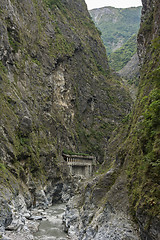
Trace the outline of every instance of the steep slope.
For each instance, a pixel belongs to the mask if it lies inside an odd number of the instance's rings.
[[[69,222],[67,226],[71,227],[71,235],[74,230],[81,239],[130,239],[155,240],[160,239],[160,144],[160,64],[159,60],[160,56],[160,5],[159,0],[143,0],[142,18],[140,29],[138,36],[138,54],[141,65],[139,90],[137,99],[132,112],[123,120],[123,124],[113,132],[108,144],[106,151],[106,160],[101,167],[93,179],[87,183],[80,196],[77,206],[73,200],[70,206],[74,207],[76,205],[78,210],[75,213],[68,208],[65,217]],[[140,235],[138,236],[132,221],[136,222]],[[76,225],[74,217],[78,215]],[[68,211],[72,217],[67,218]]]
[[[160,157],[160,114],[160,83],[159,78],[160,70],[159,72],[160,36],[160,5],[158,0],[152,1],[143,0],[142,19],[140,29],[138,36],[138,53],[141,65],[140,75],[141,75],[137,100],[135,106],[131,115],[126,118],[126,123],[117,136],[115,132],[115,138],[112,138],[110,147],[110,151],[113,156],[113,146],[119,146],[117,150],[116,159],[119,163],[125,167],[128,179],[128,186],[130,206],[130,210],[135,220],[139,225],[141,232],[141,239],[159,239],[160,235],[160,210],[159,206],[160,202],[160,165],[159,161]],[[120,136],[123,136],[120,141]]]
[[[140,76],[141,74],[137,100],[132,113],[126,120],[128,123],[120,135],[127,133],[126,137],[119,149],[117,155],[120,161],[127,167],[128,189],[130,204],[130,210],[135,220],[139,225],[142,239],[159,239],[160,235],[160,210],[159,206],[160,202],[160,151],[159,153],[160,145],[160,80],[159,82],[160,73],[159,68],[160,46],[159,42],[160,38],[160,5],[158,0],[152,1],[143,0],[142,19],[140,29],[138,36],[138,54],[141,65]]]
[[[110,64],[115,71],[118,71],[122,69],[131,59],[137,51],[137,35],[135,34],[121,47],[112,53],[111,52],[110,59]]]
[[[130,150],[126,158],[129,162],[129,173],[128,171],[130,181],[129,186],[129,191],[132,209],[134,215],[139,224],[142,231],[142,239],[158,239],[160,236],[160,210],[159,206],[160,202],[160,150],[160,83],[159,79],[160,75],[159,61],[160,53],[160,5],[159,1],[150,0],[150,1],[143,0],[142,22],[138,36],[138,53],[141,64],[141,78],[137,102],[132,119],[132,125],[128,141],[126,143],[130,144]]]
[[[108,140],[113,129],[119,124],[130,108],[131,100],[127,93],[118,80],[114,80],[111,74],[103,45],[99,35],[87,11],[86,5],[83,0],[10,0],[1,0],[0,5],[0,105],[0,182],[1,186],[0,195],[1,209],[0,226],[3,228],[11,223],[12,212],[8,204],[16,206],[22,197],[27,207],[40,204],[46,204],[54,198],[51,191],[56,182],[68,175],[67,169],[62,158],[62,152],[70,150],[77,152],[83,152],[96,155],[98,161],[103,161],[105,153],[104,146]],[[48,201],[46,194],[51,194]]]
[[[134,85],[138,85],[139,73],[139,59],[137,53],[135,53],[132,57],[122,69],[117,72],[120,74],[121,78],[122,77],[129,80],[129,82],[134,83],[136,84]]]

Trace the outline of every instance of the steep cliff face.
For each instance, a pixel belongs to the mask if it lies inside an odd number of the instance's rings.
[[[25,192],[26,200],[29,207],[39,197],[36,193],[38,187],[46,185],[50,181],[51,185],[67,173],[61,165],[61,157],[62,151],[84,152],[96,155],[98,160],[102,161],[105,153],[103,148],[111,134],[112,129],[116,127],[130,108],[130,98],[119,82],[113,78],[110,72],[104,48],[99,35],[87,11],[86,5],[83,0],[61,0],[56,1],[52,0],[1,0],[0,5],[0,102],[1,107],[0,116],[0,179],[2,188],[1,193],[1,199],[11,200],[13,195],[17,196],[20,191]],[[5,201],[4,206],[8,209]]]
[[[135,111],[133,114],[132,125],[130,137],[131,141],[131,150],[130,155],[135,157],[133,158],[128,156],[130,163],[129,177],[130,181],[129,187],[132,209],[139,224],[142,231],[142,239],[156,239],[160,238],[160,211],[159,207],[160,193],[160,187],[159,183],[160,175],[160,120],[160,80],[159,82],[160,74],[159,64],[160,50],[160,3],[156,0],[150,1],[142,1],[143,5],[141,26],[138,37],[138,53],[141,64],[141,78],[138,97]]]
[[[153,239],[155,240],[160,238],[160,211],[159,207],[160,193],[160,187],[159,183],[160,175],[160,114],[160,73],[159,69],[160,45],[160,6],[159,1],[147,1],[142,1],[143,5],[142,13],[142,17],[140,29],[138,36],[138,53],[141,65],[140,75],[140,82],[138,96],[132,113],[126,119],[126,123],[118,134],[118,138],[115,133],[111,141],[110,151],[113,152],[113,150],[119,146],[116,157],[116,160],[123,165],[126,170],[128,181],[127,185],[130,205],[130,211],[135,220],[139,225],[142,239]],[[125,136],[120,143],[118,139],[121,136]]]
[[[159,207],[160,193],[160,187],[159,183],[160,175],[160,115],[160,67],[159,63],[160,51],[160,5],[158,0],[152,1],[143,0],[143,4],[141,25],[138,37],[138,53],[141,66],[140,75],[140,82],[138,95],[136,103],[132,113],[128,117],[124,130],[120,131],[119,136],[127,136],[122,140],[121,138],[121,143],[118,143],[119,147],[117,154],[117,159],[123,164],[126,169],[128,180],[128,189],[130,206],[130,210],[135,220],[139,225],[142,239],[153,239],[155,240],[160,238],[160,211]],[[112,140],[111,147],[113,152],[113,143],[118,141],[117,137]]]
[[[80,228],[82,236],[90,236],[90,239],[132,239],[155,240],[160,239],[160,170],[160,65],[159,61],[160,55],[160,4],[158,0],[143,0],[142,19],[140,29],[138,36],[138,53],[141,65],[140,75],[141,73],[138,95],[132,112],[123,120],[123,124],[113,132],[106,150],[106,160],[93,180],[88,183],[83,193],[80,204],[78,206],[80,210],[80,223],[77,228]],[[137,224],[140,233],[140,237],[134,233],[134,228],[130,226],[128,232],[124,226],[129,226],[129,217],[132,216],[132,220]],[[122,227],[118,222],[123,222],[124,219],[128,219]],[[121,221],[114,220],[120,218]],[[115,226],[113,231],[111,227]]]

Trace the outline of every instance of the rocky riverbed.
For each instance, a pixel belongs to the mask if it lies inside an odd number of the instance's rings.
[[[55,204],[47,209],[43,212],[41,213],[45,214],[46,217],[47,218],[42,220],[39,226],[39,230],[34,234],[34,239],[37,240],[68,240],[69,238],[67,234],[63,231],[62,222],[62,217],[65,210],[65,204]]]
[[[51,189],[49,188],[48,192],[42,191],[37,192],[38,200],[34,208],[28,209],[26,204],[26,200],[20,193],[7,207],[9,212],[5,211],[6,228],[1,228],[1,239],[6,240],[65,240],[69,239],[76,240],[139,240],[140,238],[137,230],[135,226],[127,213],[127,208],[126,206],[126,211],[121,211],[125,209],[122,203],[127,206],[124,184],[125,179],[119,178],[115,186],[111,188],[111,192],[114,194],[115,202],[111,201],[112,196],[108,195],[106,199],[103,200],[103,204],[98,206],[96,202],[96,198],[99,197],[97,193],[97,186],[100,176],[98,176],[89,182],[84,179],[78,178],[75,179],[76,183],[75,185],[71,184],[58,183]],[[103,176],[106,185],[109,184],[110,180],[113,176],[114,171],[110,171]],[[121,199],[118,201],[116,194],[117,188],[121,189]]]
[[[74,196],[69,202],[66,209],[65,213],[63,217],[63,223],[65,231],[67,232],[72,240],[107,240],[105,239],[112,240],[139,240],[140,238],[136,229],[136,228],[130,218],[122,212],[117,212],[112,206],[109,202],[106,202],[105,206],[98,209],[98,211],[94,210],[96,209],[94,205],[89,203],[84,206],[80,209],[76,208],[77,200]]]
[[[6,228],[6,230],[5,234],[2,239],[5,240],[55,240],[66,240],[70,239],[66,233],[64,231],[62,225],[62,217],[64,213],[65,209],[65,205],[64,203],[62,204],[55,204],[45,209],[36,208],[31,211],[26,212],[23,216],[19,217],[21,216],[17,214],[15,214],[14,219],[10,225]]]
[[[59,182],[53,188],[48,187],[41,189],[37,190],[36,197],[37,200],[35,206],[30,204],[32,199],[28,198],[27,199],[20,193],[16,196],[7,195],[13,199],[6,201],[1,201],[2,214],[0,218],[0,239],[5,240],[18,240],[49,239],[52,235],[52,239],[67,239],[67,236],[62,229],[62,214],[64,210],[65,205],[56,205],[59,204],[66,203],[73,195],[73,191],[75,190],[74,185],[69,183],[66,184]],[[44,236],[44,230],[48,235]],[[55,236],[53,234],[61,234]]]

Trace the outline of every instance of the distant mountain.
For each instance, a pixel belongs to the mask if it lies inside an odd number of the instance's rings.
[[[121,70],[132,58],[136,52],[137,44],[136,37],[139,29],[141,12],[142,7],[134,7],[125,9],[110,7],[101,8],[90,10],[90,14],[95,24],[102,34],[102,39],[109,57],[111,67],[117,71]],[[139,64],[136,62],[136,66]],[[138,62],[138,57],[137,60]]]
[[[141,7],[134,7],[125,9],[110,7],[105,7],[103,8],[102,8],[90,10],[90,14],[92,18],[96,25],[102,33],[102,39],[106,48],[108,54],[115,51],[116,50],[122,46],[132,35],[137,33],[139,28],[140,23]]]

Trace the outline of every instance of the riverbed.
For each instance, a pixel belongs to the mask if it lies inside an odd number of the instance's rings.
[[[54,204],[56,205],[52,206],[45,210],[45,218],[41,222],[39,226],[39,231],[34,234],[34,239],[37,240],[67,240],[69,239],[67,235],[63,230],[62,223],[62,217],[65,210],[65,204]]]

